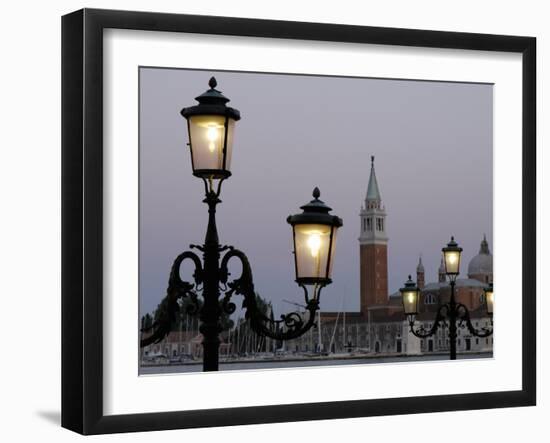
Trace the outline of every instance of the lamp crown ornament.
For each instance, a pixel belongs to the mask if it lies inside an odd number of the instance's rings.
[[[408,275],[408,279],[405,283],[404,288],[401,288],[401,292],[402,292],[408,289],[414,288],[416,287],[416,283],[412,280],[412,276],[410,275]]]
[[[287,222],[293,225],[299,223],[318,223],[340,227],[343,225],[341,218],[337,216],[328,213],[333,209],[324,203],[326,202],[319,199],[321,194],[319,188],[315,187],[312,193],[314,199],[299,208],[304,211],[300,214],[291,215],[287,217]]]
[[[241,120],[240,112],[236,109],[226,106],[226,104],[231,100],[225,96],[220,90],[214,89],[219,85],[216,79],[213,75],[208,82],[209,89],[194,99],[200,104],[194,106],[183,108],[181,111],[181,115],[186,118],[196,115],[217,115],[226,116],[236,121]]]

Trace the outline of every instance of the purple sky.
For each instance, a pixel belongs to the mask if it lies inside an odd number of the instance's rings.
[[[462,276],[466,275],[468,261],[478,253],[479,244],[485,232],[492,252],[492,115],[493,85],[350,78],[140,68],[140,314],[152,311],[164,296],[172,260],[191,243],[203,243],[208,209],[203,202],[203,183],[192,175],[185,120],[179,114],[181,108],[196,104],[194,97],[205,91],[211,74],[216,76],[219,88],[231,101],[229,105],[241,110],[242,120],[237,123],[232,164],[233,176],[224,183],[217,218],[220,243],[233,245],[246,253],[252,264],[256,289],[262,297],[273,302],[276,313],[293,310],[283,299],[301,302],[304,295],[295,283],[290,228],[285,218],[311,199],[312,188],[319,186],[322,198],[345,223],[339,232],[332,284],[322,292],[321,310],[339,310],[343,303],[347,311],[359,310],[359,210],[365,197],[370,169],[370,155],[376,155],[375,166],[382,199],[387,211],[389,290],[394,293],[415,270],[421,252],[426,272],[426,282],[437,280],[441,249],[453,234],[463,249]]]

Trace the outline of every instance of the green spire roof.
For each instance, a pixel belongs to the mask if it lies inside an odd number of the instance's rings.
[[[381,198],[374,167],[374,156],[371,156],[371,169],[366,198],[367,201],[381,201]]]

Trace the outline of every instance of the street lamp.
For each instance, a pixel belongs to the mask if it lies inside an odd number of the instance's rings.
[[[410,319],[415,317],[418,313],[418,308],[420,296],[420,290],[414,281],[412,279],[410,274],[404,287],[399,289],[402,295],[403,306],[405,315]]]
[[[338,216],[328,214],[332,209],[319,199],[320,195],[319,189],[315,188],[313,192],[314,199],[301,207],[302,213],[289,216],[286,221],[293,227],[293,237],[295,261],[296,282],[300,284],[311,285],[318,287],[331,283],[332,266],[334,255],[337,229],[342,226],[342,221]]]
[[[198,105],[183,109],[181,113],[187,120],[193,175],[202,179],[205,187],[205,197],[203,202],[207,204],[209,216],[204,245],[189,245],[202,253],[202,259],[192,251],[184,251],[174,260],[169,277],[167,294],[161,303],[156,322],[144,332],[153,330],[152,334],[140,342],[140,347],[159,342],[167,335],[179,309],[179,300],[188,299],[188,313],[199,315],[201,322],[199,329],[203,336],[203,371],[218,371],[221,321],[222,314],[232,314],[237,308],[231,297],[238,294],[244,297],[242,306],[245,310],[245,317],[250,323],[251,329],[261,336],[266,336],[276,340],[288,340],[296,338],[310,330],[315,323],[315,315],[319,308],[321,289],[332,282],[331,277],[337,231],[342,225],[342,219],[329,213],[332,209],[319,199],[321,193],[317,187],[313,192],[314,199],[301,207],[304,212],[287,217],[287,222],[292,225],[296,282],[304,291],[306,315],[294,312],[281,316],[280,321],[267,317],[260,309],[257,303],[250,263],[245,254],[231,246],[220,246],[216,224],[216,205],[220,203],[221,183],[231,175],[230,166],[235,124],[240,118],[240,111],[226,106],[228,99],[216,89],[217,81],[212,77],[209,82],[210,89],[196,98]],[[180,279],[180,265],[186,259],[192,261],[195,267],[193,276],[194,284]],[[238,259],[242,267],[241,275],[230,282],[228,264],[232,258]],[[213,180],[219,180],[216,187]],[[201,291],[202,300],[198,299]]]
[[[240,111],[225,105],[231,101],[216,89],[217,83],[216,79],[212,77],[209,82],[210,89],[197,97],[198,105],[185,108],[181,110],[181,114],[187,121],[192,167],[195,176],[207,179],[225,179],[231,175],[230,168],[232,154],[235,124],[240,118]]]
[[[493,334],[493,329],[483,328],[479,330],[475,329],[471,322],[469,309],[464,305],[456,302],[455,295],[456,280],[460,270],[460,262],[462,249],[458,245],[452,236],[450,242],[442,250],[444,259],[446,274],[449,279],[451,291],[449,303],[439,305],[434,323],[428,331],[422,325],[418,329],[414,328],[415,320],[418,313],[418,305],[420,297],[420,292],[410,277],[401,290],[404,312],[408,319],[411,333],[420,338],[426,338],[434,335],[439,328],[449,327],[450,359],[456,360],[457,328],[466,326],[471,334],[477,337],[487,337]],[[486,309],[493,325],[492,319],[494,296],[491,284],[485,291]]]
[[[460,263],[462,248],[458,246],[452,235],[450,242],[442,250],[444,258],[445,270],[447,275],[451,281],[455,281],[457,276],[459,275]]]

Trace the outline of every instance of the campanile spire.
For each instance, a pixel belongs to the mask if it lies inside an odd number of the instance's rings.
[[[374,162],[375,157],[371,155],[371,167],[370,174],[365,202],[365,209],[376,208],[380,208],[381,202],[381,197],[375,171]]]

